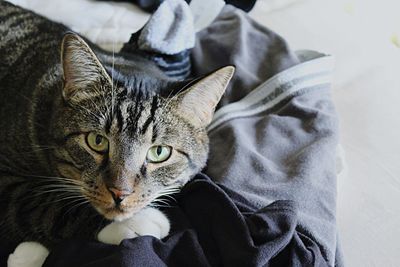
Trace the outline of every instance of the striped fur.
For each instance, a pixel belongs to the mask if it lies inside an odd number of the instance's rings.
[[[101,228],[113,220],[123,220],[147,205],[158,205],[164,203],[162,197],[176,191],[204,166],[208,151],[208,139],[205,128],[210,120],[215,107],[233,73],[233,68],[225,68],[192,84],[170,80],[152,63],[133,54],[115,54],[103,51],[74,34],[65,34],[69,31],[65,26],[51,22],[37,15],[3,1],[0,1],[0,176],[0,239],[14,245],[24,241],[37,241],[49,247],[64,239],[77,238],[94,239]],[[153,145],[167,145],[173,148],[172,156],[164,163],[154,164],[146,161],[147,149]],[[110,143],[108,154],[100,154],[90,149],[85,140],[87,133],[93,131],[100,133],[107,137]],[[109,186],[129,188],[133,192],[117,208],[109,191]],[[215,87],[211,91],[205,87]]]

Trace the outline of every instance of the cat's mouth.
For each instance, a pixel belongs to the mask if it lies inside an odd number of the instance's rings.
[[[122,190],[117,191],[112,188],[107,188],[103,185],[97,188],[96,192],[88,192],[84,191],[82,192],[90,202],[92,207],[101,215],[105,218],[109,220],[116,221],[121,221],[129,218],[144,208],[149,205],[152,200],[150,194],[145,195],[140,188],[136,188],[136,191],[129,194],[124,195]]]

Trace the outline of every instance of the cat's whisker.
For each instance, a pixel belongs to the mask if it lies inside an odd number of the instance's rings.
[[[172,206],[168,205],[164,205],[160,204],[151,203],[147,206],[149,207],[160,208],[169,208]]]
[[[65,201],[67,201],[67,203],[61,206],[60,209],[66,206],[76,202],[79,201],[87,200],[88,199],[81,197],[83,196],[65,196],[65,197],[54,199],[56,200],[49,200],[43,203],[40,204],[45,205],[46,205],[59,203]]]
[[[20,174],[23,176],[36,177],[34,178],[48,179],[56,181],[60,181],[67,182],[75,183],[83,185],[84,183],[81,181],[76,180],[69,178],[53,176],[33,175],[35,174]]]
[[[67,200],[68,200],[67,206],[68,205],[69,205],[78,201],[87,200],[86,198],[69,197],[68,197],[63,197],[65,198],[58,199],[54,201],[50,202],[52,203],[56,203],[61,202]]]
[[[91,202],[87,201],[89,200],[85,200],[81,202],[78,202],[78,203],[74,205],[66,211],[63,215],[64,218],[68,213],[74,209],[75,209],[83,205],[85,205]]]
[[[169,194],[164,194],[166,195],[161,196],[167,198],[168,199],[176,202],[176,200],[174,196]]]
[[[58,179],[54,178],[56,179],[51,179],[50,181],[55,183],[49,184],[49,180],[45,181],[37,181],[38,184],[43,184],[43,186],[47,185],[49,186],[58,187],[75,186],[79,186],[77,187],[84,186],[86,185],[82,182],[80,181],[68,180]]]
[[[78,192],[68,192],[62,191],[64,192],[50,193],[46,192],[46,193],[36,190],[35,190],[31,193],[33,194],[27,194],[18,200],[18,201],[22,202],[28,199],[32,199],[33,200],[37,198],[38,197],[44,196],[47,197],[54,197],[58,198],[55,200],[65,197],[72,197],[76,198],[83,197],[81,196],[83,195]],[[44,198],[44,202],[39,203],[42,205],[50,204],[53,202],[48,199],[49,198]]]
[[[37,186],[33,189],[36,195],[38,196],[46,194],[55,194],[53,193],[62,194],[78,195],[81,195],[87,191],[88,191],[87,186],[80,182],[66,178],[57,177],[53,177],[51,178],[47,177],[43,179],[51,179],[51,181],[57,181],[57,183],[49,184],[47,183],[50,181],[38,181],[38,186]],[[39,184],[46,182],[46,184],[41,185]]]
[[[88,114],[92,116],[98,120],[101,121],[102,117],[101,117],[97,114],[92,111],[86,107],[82,105],[80,105],[77,103],[74,104],[74,105],[88,113]],[[81,94],[87,94],[85,93],[81,92],[83,93]],[[90,96],[87,97],[90,98]]]
[[[175,203],[176,203],[178,202],[174,199],[163,198],[164,196],[163,197],[159,197],[153,200],[153,202],[157,202],[155,203],[160,202],[166,204],[170,204],[171,201]]]
[[[170,196],[170,195],[175,193],[174,191],[173,193],[169,193],[157,194],[155,198],[160,198]]]
[[[149,205],[153,205],[161,207],[169,207],[174,206],[174,204],[167,201],[167,200],[160,199],[156,199],[152,201]]]
[[[46,184],[49,182],[39,182],[38,180],[37,184],[37,188],[57,189],[58,188],[62,189],[63,188],[73,188],[78,189],[82,188],[82,189],[87,187],[86,185],[79,183],[74,183],[67,181],[54,181],[54,183],[52,184]]]
[[[50,189],[54,188],[85,188],[85,186],[80,184],[66,184],[60,183],[57,183],[53,184],[48,184],[38,185],[37,188],[46,188]]]
[[[154,199],[152,200],[150,204],[154,204],[158,205],[161,203],[162,205],[166,205],[163,207],[170,207],[171,205],[170,201],[171,202],[172,201],[176,203],[177,202],[173,195],[179,192],[180,192],[180,186],[174,185],[172,186],[170,186],[163,189],[155,195]]]
[[[171,189],[167,190],[163,190],[157,193],[157,194],[161,196],[167,194],[171,194],[176,193],[180,191],[180,189]]]
[[[105,90],[101,90],[102,100],[105,102],[103,103],[105,108],[106,108],[106,111],[104,115],[104,118],[107,118],[108,114],[110,114],[110,111],[108,103],[109,102],[107,96],[105,92]]]
[[[59,192],[60,193],[77,193],[78,196],[79,191],[75,190],[59,189],[54,189],[52,190],[42,190],[38,191],[36,195],[39,196],[39,195],[55,193]]]
[[[85,192],[85,189],[81,188],[68,188],[64,187],[66,188],[39,188],[35,189],[35,192],[39,192],[40,194],[53,193],[59,192],[62,193],[81,193]]]
[[[170,92],[170,93],[167,98],[166,102],[162,107],[163,109],[167,109],[171,102],[177,99],[178,98],[180,93],[189,88],[185,87],[187,86],[183,86],[183,87],[179,89],[173,97],[170,97],[173,92]]]
[[[56,198],[59,198],[67,196],[70,197],[79,197],[83,196],[83,192],[75,191],[69,191],[61,190],[57,191],[51,190],[52,191],[48,190],[49,191],[36,191],[31,195],[36,197],[46,195],[52,196]]]
[[[169,206],[169,203],[165,201],[159,200],[151,202],[157,204],[161,203],[161,204]]]
[[[157,194],[156,195],[157,198],[165,196],[169,196],[177,193],[180,191],[171,191],[169,192],[164,192]]]
[[[47,191],[54,190],[58,190],[73,191],[71,190],[77,191],[85,188],[78,186],[39,186],[34,189],[36,190],[49,190]]]
[[[152,201],[155,202],[159,202],[170,205],[172,201],[173,202],[176,203],[178,202],[174,199],[170,199],[159,197],[154,200]]]
[[[62,181],[60,182],[59,182],[51,184],[38,184],[37,188],[46,188],[50,189],[55,188],[53,189],[62,188],[66,188],[83,189],[87,189],[87,187],[85,184],[79,183],[70,183]]]
[[[95,102],[91,96],[89,99],[92,104],[96,109],[103,120],[107,119],[106,118],[106,114],[108,113],[104,113],[101,108],[100,108],[96,102],[96,100]],[[105,97],[104,89],[100,91],[98,88],[94,87],[93,90],[96,94],[96,97],[101,97],[103,100]],[[107,105],[105,105],[107,109],[108,109]]]

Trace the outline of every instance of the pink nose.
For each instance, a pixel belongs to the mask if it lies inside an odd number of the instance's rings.
[[[110,188],[108,188],[116,204],[120,204],[124,199],[132,193],[132,192],[125,190],[120,190],[116,188],[112,187]]]

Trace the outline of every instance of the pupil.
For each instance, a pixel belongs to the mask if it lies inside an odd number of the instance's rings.
[[[160,146],[158,146],[156,152],[158,156],[162,153],[162,147]]]
[[[96,141],[96,145],[100,145],[102,141],[102,137],[99,135],[97,135],[96,138],[95,143]]]

